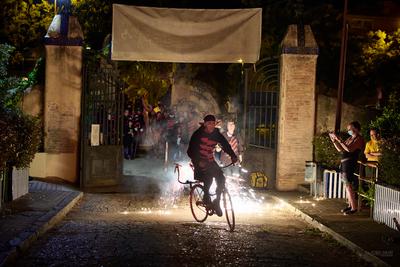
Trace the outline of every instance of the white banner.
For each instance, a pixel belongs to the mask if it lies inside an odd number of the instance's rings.
[[[210,63],[231,63],[235,62],[254,63],[260,58],[262,9],[258,8],[248,9],[182,9],[141,7],[113,4],[112,59],[117,60],[172,62]]]

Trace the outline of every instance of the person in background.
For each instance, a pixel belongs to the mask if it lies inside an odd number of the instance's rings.
[[[145,130],[149,130],[150,119],[148,118],[150,117],[149,112],[150,114],[153,108],[149,103],[149,102],[148,98],[149,94],[147,90],[143,88],[141,88],[138,92],[138,96],[139,96],[141,100],[141,104],[142,112],[145,124]]]
[[[167,135],[167,121],[163,114],[161,109],[159,106],[155,106],[152,110],[150,114],[150,131],[146,131],[146,139],[151,142],[152,149],[151,152],[152,156],[156,158],[163,158],[165,154],[165,143]]]
[[[233,119],[228,119],[226,125],[226,131],[223,132],[223,135],[229,143],[238,158],[240,164],[242,161],[242,157],[243,147],[239,137],[236,133],[235,131],[236,127],[235,122]],[[231,166],[227,168],[226,169],[226,175],[234,176],[239,174],[239,166]],[[226,166],[227,165],[231,163],[230,158],[228,154],[222,151],[220,160],[222,165]]]
[[[349,204],[349,206],[340,211],[346,215],[354,214],[357,210],[357,203],[356,198],[355,191],[358,187],[358,182],[357,177],[353,174],[356,170],[358,158],[360,153],[364,150],[365,143],[363,138],[360,134],[361,126],[359,122],[355,121],[347,125],[348,134],[351,136],[344,141],[342,141],[341,138],[334,133],[329,134],[330,138],[338,152],[341,152],[341,161],[340,168],[342,180],[345,185],[346,190]]]
[[[170,139],[172,159],[174,161],[179,161],[183,159],[183,151],[182,132],[182,128],[180,124],[176,124],[174,128],[174,131]]]
[[[134,130],[133,121],[131,120],[129,120],[127,125],[124,126],[124,134],[123,138],[124,152],[124,158],[127,159],[132,159],[133,155],[132,147],[134,138]]]
[[[365,148],[364,153],[367,159],[367,161],[373,162],[377,162],[378,161],[380,156],[382,155],[380,149],[380,140],[381,140],[379,132],[377,129],[370,129],[370,136],[371,140],[367,142]]]
[[[137,154],[137,151],[143,136],[145,123],[144,124],[144,119],[140,108],[138,108],[133,115],[132,121],[133,121],[134,132],[132,148],[132,158],[136,158]]]
[[[131,113],[129,109],[127,108],[124,110],[123,121],[124,126],[128,124],[128,121],[132,119]]]
[[[379,131],[376,129],[370,129],[370,141],[367,142],[365,147],[364,154],[367,159],[368,162],[365,167],[365,177],[368,178],[377,179],[377,163],[379,160],[379,158],[382,154],[380,149],[380,145],[381,139]]]

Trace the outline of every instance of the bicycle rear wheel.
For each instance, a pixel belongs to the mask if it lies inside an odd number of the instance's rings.
[[[225,213],[225,214],[229,228],[230,231],[233,232],[235,228],[235,216],[232,201],[231,197],[226,188],[223,192],[223,202]]]
[[[197,222],[203,222],[207,219],[208,215],[206,207],[204,203],[203,204],[204,189],[202,185],[201,184],[197,184],[192,187],[192,188],[190,192],[190,206],[192,214],[194,218]]]

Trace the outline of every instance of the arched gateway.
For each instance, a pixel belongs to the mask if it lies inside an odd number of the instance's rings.
[[[70,83],[81,76],[82,57],[81,39],[77,42],[68,31],[63,41],[49,38],[46,45],[47,56],[46,79],[54,79],[50,83],[46,80],[45,99],[45,125],[52,126],[46,129],[45,150],[33,163],[46,170],[41,173],[42,177],[56,177],[73,182],[80,178],[82,187],[109,185],[118,184],[122,169],[122,117],[124,101],[118,74],[112,67],[99,69],[84,69],[83,87],[80,82]],[[264,172],[269,176],[276,179],[276,184],[279,190],[291,190],[296,188],[304,176],[304,161],[312,159],[312,148],[311,141],[314,133],[315,101],[315,75],[317,52],[317,47],[309,26],[299,27],[291,24],[282,44],[282,53],[279,59],[259,61],[254,72],[247,69],[244,98],[244,103],[247,113],[242,114],[246,133],[246,143],[249,148],[246,152],[247,161],[252,163],[255,170]],[[258,61],[261,39],[261,9],[233,10],[197,10],[150,8],[114,5],[113,16],[112,60],[133,60],[179,62],[211,62],[254,63]],[[73,141],[68,151],[64,151],[66,147],[62,145],[65,140]],[[69,19],[70,27],[76,27],[76,20]],[[55,61],[61,59],[65,60],[52,69]],[[64,71],[67,76],[62,79],[55,79]],[[74,98],[80,94],[81,106]]]

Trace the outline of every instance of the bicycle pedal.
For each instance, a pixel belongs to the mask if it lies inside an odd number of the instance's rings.
[[[196,201],[196,206],[205,207],[206,207],[205,203],[202,201]]]

